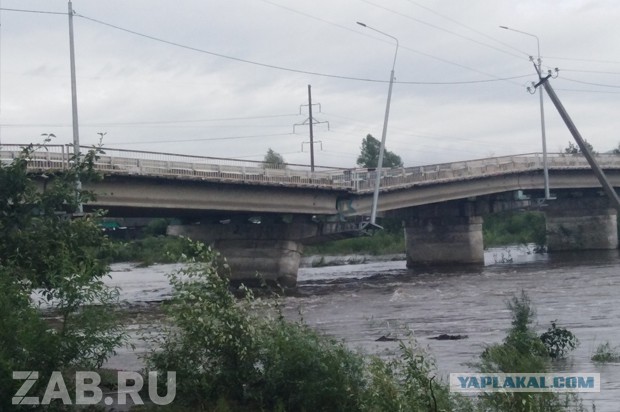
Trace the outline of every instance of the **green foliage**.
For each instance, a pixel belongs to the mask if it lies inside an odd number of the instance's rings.
[[[381,142],[368,133],[367,137],[362,140],[361,152],[357,160],[357,165],[366,168],[376,168],[378,165],[378,161],[380,152]],[[386,168],[397,167],[402,167],[403,163],[400,157],[386,148],[384,151],[384,156],[382,166]]]
[[[375,357],[371,359],[367,369],[368,379],[368,386],[363,395],[362,411],[474,411],[474,405],[471,401],[463,397],[450,394],[448,386],[436,379],[434,361],[412,341],[407,344],[401,341],[399,346],[401,355],[391,360],[385,361]]]
[[[546,226],[544,214],[539,212],[504,212],[485,216],[483,224],[483,236],[485,247],[503,246],[513,244],[522,244],[535,243],[539,249],[544,249],[546,242]]]
[[[595,352],[591,357],[591,360],[598,363],[616,362],[620,362],[620,350],[616,347],[612,347],[609,342],[604,342],[598,346]]]
[[[413,345],[401,345],[401,357],[390,361],[373,358],[369,363],[364,356],[347,348],[345,344],[314,331],[302,322],[289,322],[282,316],[278,300],[264,301],[253,297],[251,292],[242,288],[245,298],[240,301],[234,298],[222,273],[221,257],[211,249],[200,244],[194,244],[196,257],[184,268],[170,275],[174,297],[166,309],[170,322],[167,330],[153,341],[154,349],[147,357],[148,369],[163,371],[174,369],[177,373],[177,404],[191,409],[249,411],[259,410],[290,411],[366,411],[471,410],[471,403],[450,394],[446,385],[433,378],[433,363]]]
[[[378,255],[398,253],[403,253],[405,250],[404,234],[402,229],[396,233],[390,233],[386,231],[379,232],[372,236],[366,236],[341,240],[327,242],[320,244],[305,247],[304,252],[305,255],[332,255],[363,254]]]
[[[565,358],[567,353],[575,349],[579,343],[578,340],[573,333],[564,328],[557,327],[556,322],[555,320],[551,322],[551,327],[539,337],[545,346],[549,354],[552,359],[561,359]]]
[[[158,219],[154,219],[150,221],[144,229],[142,233],[146,236],[150,236],[154,237],[161,236],[165,236],[167,232],[167,228],[171,219],[159,218]]]
[[[569,141],[569,142],[568,146],[564,149],[564,153],[567,154],[573,155],[577,155],[582,153],[581,148],[572,142]],[[598,152],[594,150],[593,146],[586,140],[584,140],[584,142],[589,151],[592,155],[594,155],[598,154]]]
[[[286,169],[286,163],[282,155],[274,151],[273,149],[269,148],[264,158],[263,163],[263,168],[272,169]]]
[[[150,236],[142,239],[138,239],[126,242],[119,241],[111,242],[111,246],[107,250],[99,252],[98,257],[113,262],[140,262],[144,267],[155,263],[173,263],[178,261],[184,256],[192,256],[193,250],[186,239],[181,237],[163,236],[154,237]]]
[[[495,373],[544,373],[548,371],[550,357],[549,352],[544,344],[531,327],[535,314],[529,298],[523,290],[520,297],[514,297],[507,305],[512,315],[512,326],[502,344],[494,344],[485,349],[481,356],[481,361],[478,365],[482,372]],[[480,408],[485,411],[494,411],[501,412],[505,411],[526,412],[581,411],[583,408],[577,397],[572,395],[562,396],[556,393],[529,393],[510,392],[506,393],[490,393],[480,396]]]
[[[109,244],[97,224],[98,215],[75,218],[71,216],[77,205],[93,198],[92,192],[76,191],[75,184],[78,175],[83,182],[98,178],[91,169],[98,150],[92,150],[78,161],[73,157],[70,169],[62,172],[45,171],[33,172],[26,168],[33,151],[45,149],[29,146],[9,165],[0,165],[0,309],[3,315],[0,319],[0,381],[3,389],[0,393],[0,405],[7,405],[14,391],[5,391],[4,383],[12,387],[12,370],[36,370],[40,372],[40,382],[46,382],[51,371],[61,371],[77,367],[91,368],[100,366],[115,349],[124,342],[125,336],[113,309],[118,300],[118,291],[107,287],[102,281],[107,272],[107,264],[96,259],[94,248],[105,250]],[[42,312],[31,303],[31,294],[45,301],[56,320],[54,325],[44,321]]]

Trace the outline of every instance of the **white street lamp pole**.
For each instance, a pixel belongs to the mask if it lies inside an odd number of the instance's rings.
[[[372,226],[376,226],[376,218],[379,192],[385,148],[389,115],[394,77],[394,70],[398,51],[399,43],[397,38],[360,22],[357,22],[359,25],[391,38],[396,42],[396,47],[391,72],[386,106],[383,126],[381,143],[378,162],[376,170],[376,177],[374,189],[370,223]]]
[[[544,91],[543,88],[538,88],[539,90],[541,125],[543,155],[543,157],[544,186],[545,194],[545,200],[551,200],[549,185],[548,163],[547,156],[546,133],[543,100],[543,95]],[[537,42],[537,50],[538,54],[537,63],[539,76],[542,74],[542,61],[540,51],[540,42],[538,36],[533,34],[504,26],[500,26],[500,28],[530,36],[535,38]]]

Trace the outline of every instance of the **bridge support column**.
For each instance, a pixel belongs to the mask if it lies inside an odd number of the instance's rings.
[[[230,268],[230,278],[233,284],[243,283],[248,286],[257,286],[261,284],[261,279],[272,284],[276,283],[284,287],[291,288],[296,286],[298,269],[303,249],[302,243],[308,243],[354,236],[359,233],[356,223],[324,220],[303,215],[270,215],[262,217],[242,215],[220,220],[216,217],[193,225],[169,225],[167,232],[170,236],[185,236],[211,245],[225,257]]]
[[[547,247],[549,252],[577,250],[593,250],[614,249],[618,248],[617,211],[610,207],[607,198],[560,198],[549,202],[545,210],[547,237]]]
[[[482,218],[478,216],[447,216],[445,217],[423,217],[411,218],[406,221],[405,231],[407,263],[407,268],[448,265],[479,264],[484,264],[482,225]]]
[[[300,242],[289,240],[280,241],[270,240],[224,240],[215,242],[215,247],[226,259],[230,267],[230,279],[232,284],[239,284],[243,283],[248,286],[259,286],[263,280],[268,283],[277,284],[288,288],[296,286],[298,269],[300,264],[303,247]]]

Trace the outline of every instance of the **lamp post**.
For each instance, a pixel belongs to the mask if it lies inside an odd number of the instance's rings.
[[[371,218],[370,225],[376,226],[376,218],[379,192],[384,154],[388,123],[391,99],[394,77],[394,70],[398,51],[399,43],[397,38],[367,25],[361,22],[357,22],[357,24],[388,37],[394,40],[396,44],[388,91],[388,95],[385,112],[379,156],[377,167],[375,172],[376,176],[371,213]]]
[[[545,122],[543,100],[543,88],[538,88],[539,90],[541,125],[542,143],[543,153],[543,166],[544,180],[545,200],[551,200],[549,185],[549,180],[548,167]],[[537,51],[538,55],[537,59],[538,73],[540,78],[542,71],[542,61],[540,51],[540,42],[538,36],[530,33],[518,30],[505,26],[499,26],[500,28],[519,33],[535,38],[537,42]]]
[[[73,22],[73,18],[74,12],[72,6],[72,2],[69,0],[68,3],[69,30],[70,50],[71,93],[72,95],[72,120],[73,142],[73,149],[75,161],[77,164],[80,159],[80,145],[78,119],[77,94],[76,78],[75,57],[74,43]],[[83,214],[83,203],[79,200],[82,187],[80,178],[78,173],[75,185],[76,191],[76,195],[78,198],[76,214]]]

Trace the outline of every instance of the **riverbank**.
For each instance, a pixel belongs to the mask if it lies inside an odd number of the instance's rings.
[[[386,219],[381,222],[385,229],[370,236],[363,236],[305,246],[302,267],[318,267],[328,265],[340,265],[379,261],[388,261],[405,259],[404,254],[406,248],[404,233],[399,219]],[[158,226],[168,223],[158,220],[146,230],[141,238],[125,241],[113,240],[107,255],[99,257],[114,263],[132,261],[147,266],[157,263],[170,263],[178,261],[180,257],[192,253],[184,239],[164,235],[165,230]],[[534,244],[538,246],[537,250],[544,250],[546,235],[544,214],[538,212],[502,212],[485,217],[483,227],[484,248],[491,248],[519,244]]]

